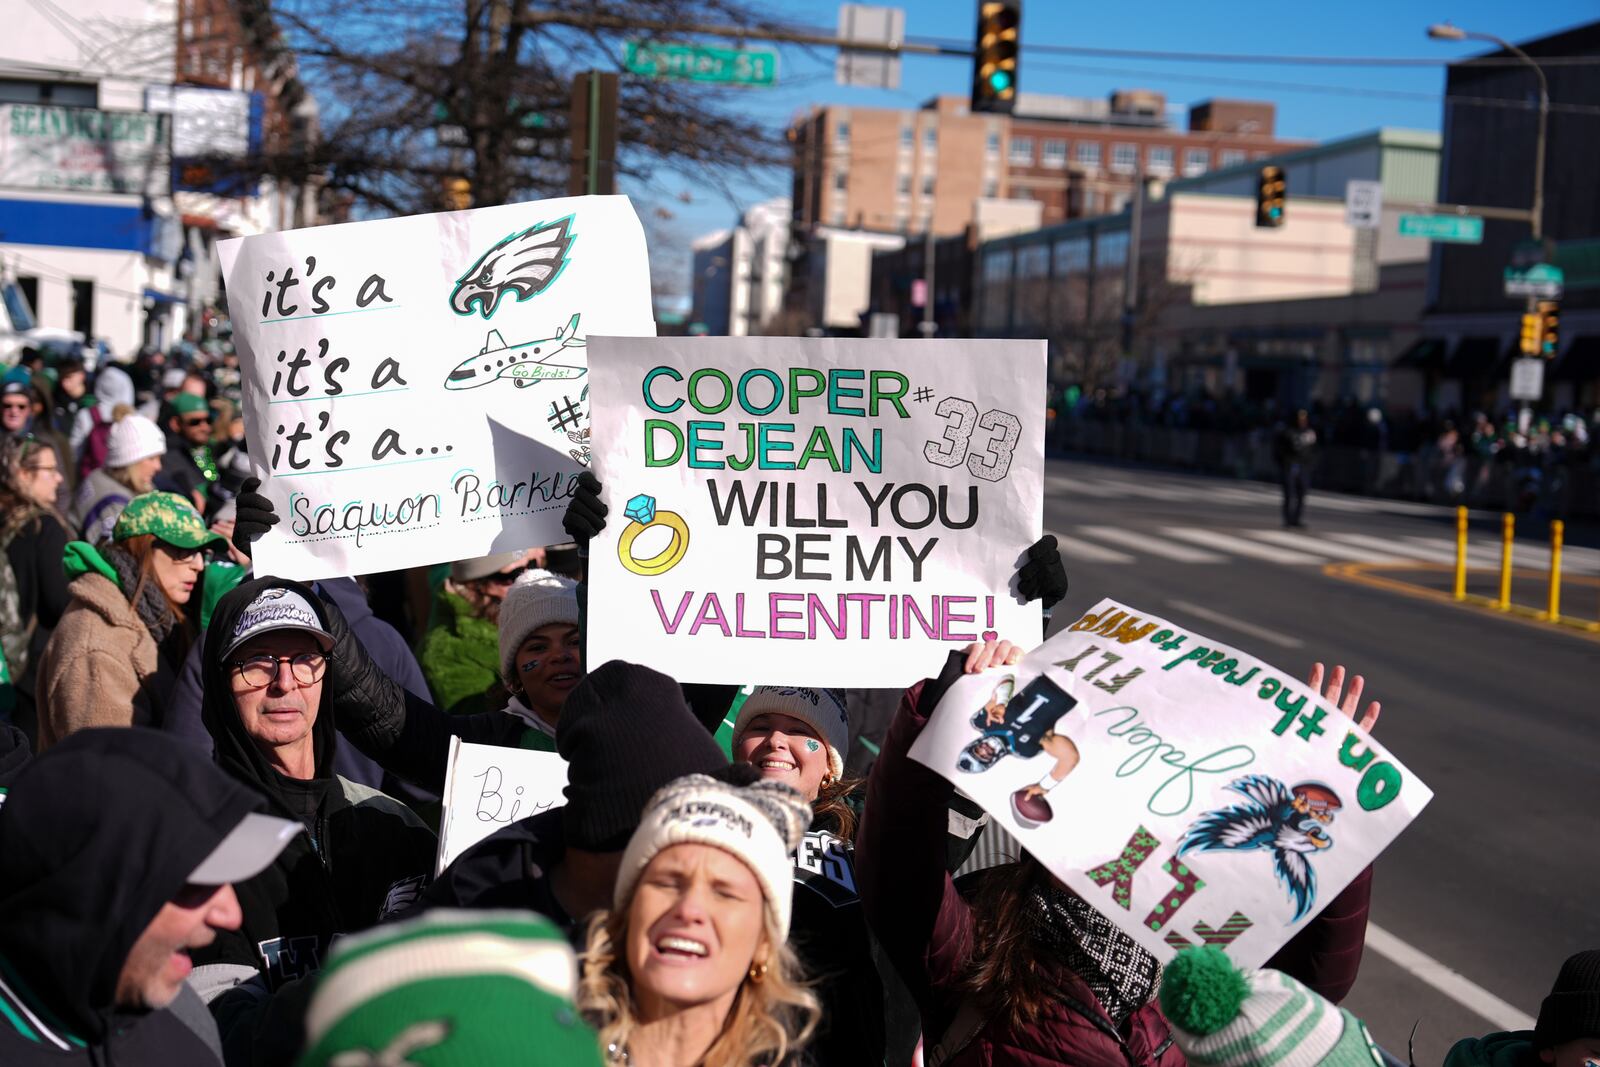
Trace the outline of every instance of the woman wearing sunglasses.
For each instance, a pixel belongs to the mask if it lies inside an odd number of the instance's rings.
[[[196,591],[206,561],[201,550],[224,539],[209,530],[191,504],[175,494],[155,492],[134,497],[119,516],[110,539],[97,547],[80,541],[67,544],[65,564],[72,598],[40,660],[38,680],[40,750],[75,730],[90,726],[148,724],[153,711],[162,707],[195,635],[194,627],[183,611]]]

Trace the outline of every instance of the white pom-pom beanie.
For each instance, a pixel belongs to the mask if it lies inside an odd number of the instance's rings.
[[[105,466],[112,468],[125,467],[144,459],[165,454],[166,450],[165,436],[152,420],[136,414],[127,414],[112,425],[108,433]]]
[[[553,623],[577,625],[579,621],[576,582],[539,569],[532,569],[521,574],[503,598],[499,616],[499,649],[502,678],[507,686],[515,690],[514,665],[517,650],[530,634],[541,627]]]
[[[842,778],[845,754],[849,746],[849,722],[843,697],[836,690],[801,687],[757,686],[741,706],[733,728],[732,743],[736,748],[744,732],[755,717],[768,713],[784,714],[809,724],[828,748],[830,776],[836,780]]]
[[[739,788],[698,773],[678,778],[657,792],[651,799],[623,854],[614,891],[614,909],[625,909],[644,870],[658,853],[673,844],[694,843],[720,848],[744,862],[759,882],[775,933],[788,937],[794,883],[791,855],[800,844],[813,813],[797,791],[781,783],[763,780]]]

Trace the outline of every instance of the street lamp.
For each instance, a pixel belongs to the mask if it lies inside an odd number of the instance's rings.
[[[1522,49],[1495,35],[1468,31],[1447,23],[1429,25],[1426,33],[1431,39],[1452,41],[1479,40],[1495,44],[1520,60],[1532,69],[1537,78],[1539,93],[1531,223],[1532,236],[1536,242],[1542,239],[1546,131],[1549,107],[1549,97],[1546,77],[1540,66]]]

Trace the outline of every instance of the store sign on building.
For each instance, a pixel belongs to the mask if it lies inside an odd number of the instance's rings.
[[[44,191],[114,193],[154,196],[165,195],[169,187],[167,116],[145,112],[122,112],[28,104],[0,104],[0,186]]]

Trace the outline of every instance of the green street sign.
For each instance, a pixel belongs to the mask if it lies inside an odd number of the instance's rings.
[[[624,47],[624,66],[627,71],[636,75],[742,87],[773,87],[777,80],[778,52],[771,49],[739,49],[708,46],[659,44],[645,41],[626,41]]]
[[[1504,271],[1504,290],[1507,297],[1526,296],[1548,299],[1559,299],[1563,294],[1565,278],[1564,273],[1560,268],[1549,264],[1535,264],[1525,268],[1507,267]]]
[[[1422,238],[1432,241],[1477,244],[1483,241],[1484,219],[1479,216],[1402,214],[1399,218],[1399,232],[1401,236]]]

